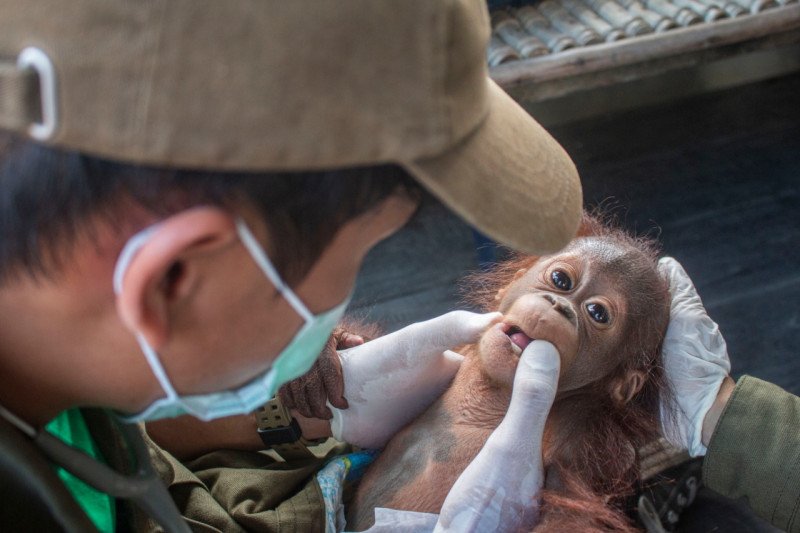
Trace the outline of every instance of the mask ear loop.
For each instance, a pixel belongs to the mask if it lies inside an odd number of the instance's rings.
[[[243,244],[247,249],[255,262],[282,295],[294,309],[307,323],[313,321],[313,315],[291,289],[282,279],[267,256],[262,247],[255,238],[243,220],[240,217],[236,222],[236,226],[237,232]]]
[[[125,274],[132,260],[161,224],[157,223],[135,234],[127,243],[119,255],[113,276],[113,287],[116,295],[121,295]],[[136,339],[152,371],[166,395],[166,399],[173,400],[178,397],[177,393],[171,383],[156,353],[143,336],[137,332]]]
[[[155,351],[141,334],[137,334],[136,338],[144,355],[163,391],[165,392],[167,400],[174,400],[178,398],[178,395],[171,383]]]

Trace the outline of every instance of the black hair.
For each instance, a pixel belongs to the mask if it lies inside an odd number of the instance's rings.
[[[0,285],[21,272],[33,276],[53,276],[70,257],[76,237],[83,234],[91,237],[98,221],[108,223],[112,228],[121,229],[126,206],[137,205],[160,217],[197,205],[214,205],[234,211],[244,203],[254,208],[264,219],[275,244],[272,261],[288,283],[295,283],[304,277],[342,226],[393,194],[403,194],[414,200],[424,195],[418,183],[401,167],[390,164],[342,169],[301,172],[227,172],[146,167],[107,160],[77,152],[48,147],[0,132]]]

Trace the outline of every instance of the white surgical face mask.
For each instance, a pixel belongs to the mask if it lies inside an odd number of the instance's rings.
[[[175,390],[165,372],[158,355],[141,334],[137,334],[137,339],[146,359],[166,396],[155,401],[140,413],[122,418],[130,422],[153,420],[189,414],[205,421],[223,417],[251,412],[273,397],[281,385],[304,374],[310,369],[342,315],[349,301],[349,297],[332,309],[314,316],[279,275],[260,245],[244,222],[240,218],[236,224],[237,232],[242,242],[256,263],[271,282],[305,322],[298,332],[265,372],[236,389],[202,394],[180,396]],[[125,273],[133,257],[150,238],[158,226],[154,225],[131,237],[121,253],[114,272],[114,287],[116,294],[120,294]]]

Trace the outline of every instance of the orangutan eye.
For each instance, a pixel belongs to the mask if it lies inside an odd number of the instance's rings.
[[[603,324],[609,323],[609,317],[608,313],[606,309],[603,305],[595,303],[590,303],[585,306],[591,318],[596,322]]]
[[[564,291],[568,291],[572,289],[573,285],[572,281],[567,273],[561,270],[553,270],[551,274],[551,279],[555,287],[559,289]]]

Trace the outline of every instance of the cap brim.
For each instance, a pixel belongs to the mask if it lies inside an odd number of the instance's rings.
[[[565,246],[574,236],[581,218],[582,194],[579,177],[573,162],[558,142],[494,82],[489,80],[489,112],[483,123],[465,138],[445,152],[432,158],[402,163],[419,181],[444,203],[480,231],[498,242],[527,253],[544,254],[553,252]]]

